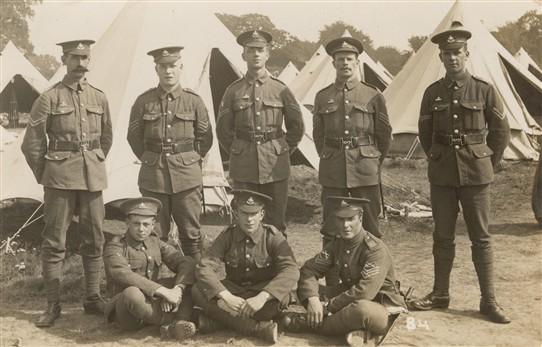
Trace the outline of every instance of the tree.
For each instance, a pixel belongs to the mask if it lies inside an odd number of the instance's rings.
[[[417,52],[425,42],[426,41],[428,37],[423,35],[422,36],[416,35],[414,35],[409,38],[408,39],[409,45],[413,52]]]
[[[29,38],[29,33],[27,21],[33,17],[34,13],[32,6],[33,5],[41,2],[41,0],[18,0],[16,1],[1,1],[0,6],[0,49],[3,50],[8,41],[12,41],[24,53],[32,53],[34,48]]]
[[[535,9],[527,12],[516,21],[514,22],[509,22],[493,31],[492,33],[503,46],[512,54],[514,54],[522,47],[527,51],[539,66],[542,65],[542,45],[540,44],[542,35],[542,14],[538,14]]]
[[[378,47],[374,53],[374,58],[382,63],[388,70],[392,75],[397,75],[412,53],[407,51],[403,52],[398,51],[395,47],[389,46],[382,46]]]
[[[39,70],[46,79],[50,79],[58,69],[60,65],[56,58],[52,56],[47,54],[38,55],[30,54],[26,56],[32,64]]]
[[[338,21],[331,24],[325,26],[320,32],[320,36],[317,44],[326,44],[333,39],[340,37],[344,34],[345,30],[348,30],[353,37],[361,41],[364,47],[364,49],[371,57],[374,52],[373,42],[371,38],[367,35],[353,26],[342,21]]]

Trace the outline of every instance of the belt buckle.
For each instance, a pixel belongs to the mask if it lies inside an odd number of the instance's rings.
[[[254,141],[257,142],[265,142],[265,134],[258,134],[254,133],[253,136]]]
[[[83,151],[85,151],[89,150],[89,143],[87,142],[80,142],[79,145],[79,149]]]
[[[162,142],[161,147],[162,152],[168,153],[172,153],[173,151],[173,144],[169,143],[163,143]]]
[[[353,148],[354,146],[354,142],[352,137],[350,137],[346,139],[345,138],[341,138],[341,143],[343,148],[346,147]]]
[[[466,142],[466,137],[463,133],[463,135],[456,136],[452,136],[451,139],[451,145],[455,145],[464,146]]]

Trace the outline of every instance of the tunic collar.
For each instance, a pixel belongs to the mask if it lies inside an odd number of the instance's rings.
[[[75,79],[66,74],[62,80],[62,84],[75,91],[83,91],[88,86],[88,82],[86,78],[82,78],[81,80]]]
[[[340,90],[344,89],[345,87],[347,90],[351,90],[353,89],[357,86],[359,85],[359,81],[356,76],[352,76],[350,79],[345,82],[339,82],[337,79],[334,83],[335,87]]]
[[[249,239],[255,244],[259,243],[262,238],[264,231],[263,225],[259,225],[261,226],[258,229],[258,230],[251,234],[248,234],[244,232],[237,226],[235,229],[235,240],[238,242],[243,241],[248,238]]]
[[[173,99],[177,99],[182,93],[182,88],[180,84],[177,84],[170,92],[166,92],[160,85],[157,87],[157,92],[160,98],[163,99],[165,99],[170,94]]]
[[[444,83],[447,88],[451,88],[455,85],[454,84],[458,86],[458,87],[462,87],[466,82],[471,75],[468,71],[465,71],[465,72],[457,76],[456,75],[454,80],[448,75],[447,74],[444,78]]]
[[[264,84],[267,81],[269,77],[269,72],[268,74],[267,70],[264,70],[264,73],[259,76],[252,76],[247,72],[244,77],[246,81],[250,84],[252,84],[256,82],[257,80],[260,84]]]

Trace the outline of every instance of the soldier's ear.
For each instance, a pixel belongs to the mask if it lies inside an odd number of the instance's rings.
[[[65,65],[66,65],[66,56],[64,53],[61,57],[62,64]]]

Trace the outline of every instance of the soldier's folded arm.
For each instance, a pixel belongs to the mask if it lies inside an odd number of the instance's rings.
[[[127,139],[130,146],[134,154],[139,158],[143,155],[144,149],[144,144],[143,137],[144,139],[143,107],[143,103],[139,96],[135,102],[131,109],[130,116],[129,125],[127,135]]]
[[[377,93],[373,99],[375,106],[375,114],[376,118],[375,121],[374,132],[378,149],[382,154],[380,158],[381,163],[387,155],[391,144],[392,134],[392,128],[390,124],[389,117],[384,97],[381,93]]]
[[[100,143],[102,151],[103,151],[105,156],[107,156],[112,146],[113,138],[113,134],[111,116],[108,102],[105,94],[102,94],[102,103],[104,111],[102,118]]]
[[[113,240],[108,242],[103,254],[104,264],[110,275],[118,284],[125,287],[134,286],[138,288],[146,295],[150,297],[154,296],[156,290],[161,287],[161,285],[138,274],[133,272],[128,261],[123,254],[123,244]]]
[[[380,247],[369,254],[365,262],[365,263],[360,280],[347,290],[346,291],[331,299],[328,306],[328,310],[332,313],[335,313],[356,300],[373,300],[376,296],[382,287],[386,278],[388,271],[391,266],[391,260],[389,255],[384,247]]]
[[[196,263],[194,259],[190,257],[182,255],[182,253],[166,242],[160,240],[160,247],[161,257],[163,261],[170,270],[175,273],[175,278],[174,283],[183,289],[187,286],[193,285],[195,281],[195,267]]]
[[[44,93],[38,97],[34,103],[30,115],[30,123],[28,124],[22,144],[21,149],[29,166],[32,170],[37,182],[40,184],[45,165],[45,155],[47,152],[47,123],[48,117],[51,112],[51,101],[48,95]]]
[[[206,298],[210,300],[217,296],[222,291],[227,290],[218,277],[215,269],[216,269],[224,265],[223,261],[225,253],[229,246],[229,242],[228,240],[229,236],[226,232],[222,232],[215,240],[208,251],[196,266],[195,270],[195,274],[198,285],[203,292]]]
[[[234,137],[234,133],[235,129],[232,108],[233,97],[231,93],[230,88],[227,88],[223,97],[221,104],[219,108],[219,113],[217,121],[217,127],[216,131],[218,140],[220,145],[225,151],[229,153]]]
[[[198,101],[196,103],[196,123],[194,128],[195,146],[196,151],[200,154],[201,157],[205,157],[205,156],[211,147],[213,142],[213,136],[211,123],[209,121],[209,117],[208,112],[201,98],[198,97]]]
[[[420,143],[426,155],[429,157],[429,152],[431,148],[432,144],[432,140],[433,124],[432,115],[429,104],[430,97],[427,90],[426,90],[422,99],[419,118],[418,123],[418,130]]]
[[[279,233],[278,233],[271,238],[271,243],[268,247],[272,253],[270,254],[274,259],[275,265],[277,269],[277,274],[262,290],[268,293],[275,298],[280,301],[291,291],[299,279],[300,274],[299,269],[292,250],[283,236]]]
[[[510,127],[507,118],[504,114],[502,101],[496,92],[495,88],[491,84],[487,92],[485,112],[485,116],[488,126],[487,144],[493,152],[493,154],[491,158],[494,169],[502,158],[504,151],[508,145],[510,140]]]
[[[287,133],[286,134],[286,140],[290,148],[290,153],[292,153],[295,149],[301,140],[303,136],[304,132],[304,124],[302,115],[300,107],[292,92],[286,87],[281,94],[283,99],[284,107],[284,120]]]

